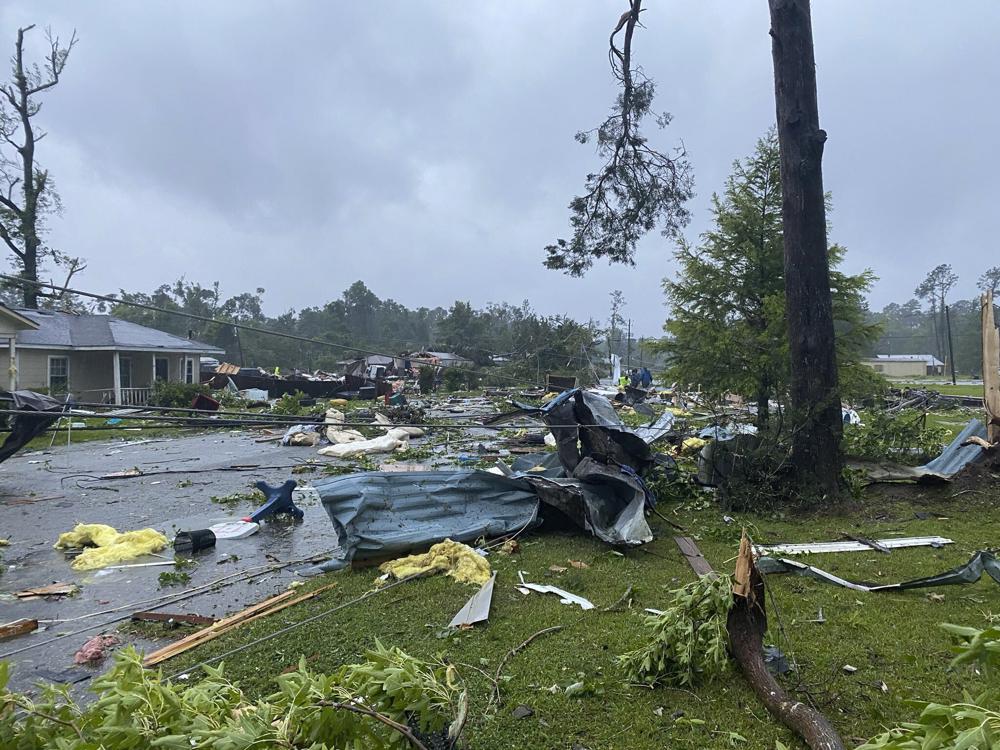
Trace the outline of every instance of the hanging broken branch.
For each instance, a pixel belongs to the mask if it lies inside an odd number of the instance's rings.
[[[622,14],[609,39],[609,57],[613,76],[622,89],[609,115],[598,128],[576,134],[576,140],[584,145],[595,138],[598,155],[605,159],[601,171],[587,175],[584,195],[576,197],[570,202],[572,239],[560,239],[546,247],[546,266],[576,276],[582,275],[597,258],[607,258],[610,262],[634,265],[634,248],[641,237],[659,225],[664,236],[673,235],[689,221],[689,214],[684,204],[693,194],[693,181],[683,146],[671,156],[652,148],[640,129],[643,120],[650,115],[656,85],[632,64],[633,35],[642,11],[641,0],[630,0],[629,10]],[[665,128],[671,120],[670,113],[658,113],[653,116],[659,128]],[[615,40],[623,30],[622,47]]]

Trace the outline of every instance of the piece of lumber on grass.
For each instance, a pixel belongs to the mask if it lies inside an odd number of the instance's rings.
[[[145,656],[143,663],[146,667],[154,666],[175,656],[211,640],[242,625],[275,613],[288,607],[309,600],[338,584],[332,583],[299,596],[294,596],[295,591],[286,591],[223,619]]]
[[[727,618],[727,626],[732,654],[754,692],[770,713],[804,740],[810,750],[844,750],[844,744],[836,730],[820,712],[805,704],[790,698],[765,665],[763,650],[763,636],[767,628],[763,580],[753,561],[751,544],[741,543],[740,555],[737,560],[737,571],[749,570],[748,586],[734,588],[733,604]],[[747,590],[746,596],[739,595],[736,590]]]
[[[38,620],[34,619],[25,619],[24,618],[5,624],[0,624],[0,641],[33,632],[38,629]]]
[[[678,547],[690,566],[698,576],[702,576],[714,572],[713,568],[708,562],[692,538],[679,536],[673,538]]]

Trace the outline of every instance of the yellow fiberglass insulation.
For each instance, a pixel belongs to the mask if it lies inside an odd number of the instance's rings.
[[[412,555],[387,562],[380,566],[380,570],[398,580],[415,575],[425,576],[443,573],[463,583],[482,585],[491,577],[492,572],[488,561],[477,553],[470,546],[448,539],[434,545],[426,553]]]
[[[102,524],[79,524],[71,531],[60,535],[54,547],[60,549],[85,548],[74,560],[71,567],[76,570],[93,570],[159,551],[165,548],[169,542],[164,535],[150,528],[120,533],[112,527]]]

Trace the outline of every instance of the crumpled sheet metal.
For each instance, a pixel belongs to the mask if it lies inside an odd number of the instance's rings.
[[[454,471],[399,472],[368,472],[341,476],[315,482],[314,486],[334,527],[342,556],[320,565],[323,571],[340,570],[354,560],[395,557],[428,547],[447,538],[469,543],[481,537],[498,537],[538,524],[538,495],[527,481],[474,470]]]
[[[789,573],[809,577],[856,591],[871,592],[898,591],[947,585],[959,585],[975,583],[980,579],[984,572],[1000,585],[1000,563],[992,551],[977,551],[967,563],[937,575],[894,584],[874,585],[852,582],[816,567],[798,561],[785,558],[762,557],[756,560],[757,569],[766,574]]]
[[[579,527],[612,545],[634,545],[649,542],[654,538],[644,515],[645,492],[639,481],[621,469],[584,458],[573,477],[555,477],[524,472],[509,477],[478,470],[403,472],[368,472],[331,478],[313,484],[337,534],[341,557],[323,564],[322,570],[340,570],[353,560],[392,557],[423,549],[447,538],[466,543],[482,537],[497,537],[537,525],[547,506],[557,509]]]
[[[883,462],[847,461],[848,467],[864,470],[870,479],[876,482],[909,481],[928,482],[947,482],[967,466],[982,459],[984,454],[982,448],[974,444],[962,447],[962,443],[974,436],[986,438],[987,430],[984,424],[977,419],[972,419],[939,456],[926,464],[915,467]]]
[[[646,520],[644,510],[646,498],[643,486],[632,476],[616,467],[604,465],[585,456],[569,478],[527,474],[520,475],[534,487],[543,503],[559,510],[577,525],[603,541],[613,545],[635,545],[652,541],[653,534]]]

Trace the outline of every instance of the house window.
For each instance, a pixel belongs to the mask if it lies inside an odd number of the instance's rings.
[[[162,357],[154,357],[154,380],[160,380],[165,381],[169,380],[169,359]]]
[[[129,357],[123,357],[119,359],[119,368],[120,384],[122,388],[132,388],[132,359]]]
[[[191,385],[194,381],[194,360],[188,357],[185,361],[185,382]]]
[[[62,356],[48,356],[48,388],[50,394],[64,394],[69,392],[69,361],[68,357]]]

